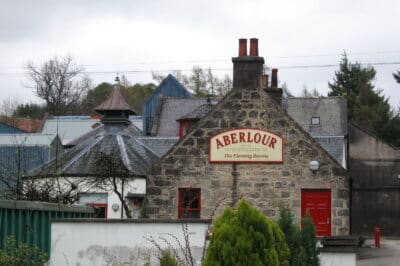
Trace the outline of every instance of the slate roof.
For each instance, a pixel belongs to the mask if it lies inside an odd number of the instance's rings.
[[[148,96],[143,105],[143,117],[144,115],[143,124],[143,135],[150,135],[153,127],[153,122],[155,118],[159,100],[159,98],[163,96],[181,98],[192,98],[191,93],[183,87],[176,78],[174,78],[170,73],[161,83],[152,93],[152,94]]]
[[[136,137],[140,136],[140,131],[132,125],[106,125],[98,128],[81,137],[78,144],[58,159],[57,166],[55,159],[31,172],[29,176],[51,176],[57,173],[63,176],[93,176],[95,172],[95,163],[99,152],[108,154],[115,153],[119,155],[125,167],[129,170],[132,175],[141,176],[145,176],[150,167],[158,160],[159,156],[140,140]]]
[[[185,119],[192,120],[198,120],[204,117],[207,113],[211,111],[213,106],[212,104],[207,102],[206,104],[203,104],[198,107],[192,111],[184,115],[177,119],[178,120],[187,120]]]
[[[343,135],[347,134],[347,103],[346,98],[342,97],[289,97],[287,100],[287,113],[309,133],[314,136],[323,135]],[[311,125],[311,117],[320,117],[320,125]]]
[[[313,137],[330,155],[340,164],[345,168],[346,168],[346,164],[344,156],[345,156],[344,152],[346,151],[345,143],[346,143],[344,136],[313,136]]]
[[[178,136],[179,130],[179,123],[177,120],[187,115],[194,115],[194,111],[201,106],[207,104],[207,99],[180,98],[166,97],[161,97],[159,101],[153,125],[152,132],[152,136]],[[196,115],[202,114],[201,110],[206,110],[201,108],[196,113]],[[213,102],[214,105],[217,102]]]
[[[146,145],[160,157],[161,157],[166,153],[168,152],[170,148],[178,142],[179,138],[177,137],[141,137],[137,139],[141,141]]]

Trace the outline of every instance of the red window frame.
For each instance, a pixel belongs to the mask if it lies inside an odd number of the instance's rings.
[[[199,188],[179,188],[178,191],[178,218],[180,219],[191,218],[196,219],[200,219],[201,215],[201,189]],[[198,207],[192,207],[188,206],[188,207],[183,206],[184,202],[185,193],[189,193],[189,198],[190,198],[192,194],[197,195],[198,201]],[[196,213],[198,213],[198,217],[193,217],[192,215]],[[185,217],[185,214],[190,214],[189,217]]]
[[[108,204],[106,203],[88,203],[88,206],[97,207],[104,207],[105,209],[105,217],[103,218],[108,218]]]
[[[189,120],[180,120],[179,123],[179,138],[183,138],[183,137],[191,128],[191,121]]]

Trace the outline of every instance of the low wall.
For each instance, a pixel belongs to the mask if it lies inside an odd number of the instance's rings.
[[[74,206],[43,202],[4,200],[0,200],[0,249],[5,248],[5,242],[8,236],[11,235],[15,236],[17,244],[24,243],[37,246],[43,251],[49,254],[50,250],[50,220],[56,218],[88,218],[93,217],[95,211],[92,207],[82,206]]]
[[[190,242],[191,252],[196,264],[199,265],[202,257],[206,234],[211,220],[192,220],[188,221],[184,224],[178,220],[154,220],[146,219],[134,220],[126,219],[122,220],[111,219],[107,220],[99,219],[60,219],[58,220],[53,220],[51,226],[51,255],[49,265],[142,265],[149,261],[154,265],[158,265],[157,261],[158,249],[155,244],[159,245],[161,249],[171,247],[178,251],[179,257],[184,257],[181,250],[180,245],[185,246],[184,227],[187,226],[188,237]],[[154,242],[150,241],[152,238]]]
[[[329,252],[325,252],[320,254],[320,265],[323,266],[356,266],[356,253],[339,253]]]

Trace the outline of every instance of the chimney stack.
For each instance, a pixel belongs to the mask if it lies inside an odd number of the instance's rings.
[[[250,56],[258,56],[258,39],[256,38],[251,38],[250,41]]]
[[[282,104],[282,94],[283,92],[281,88],[278,88],[278,79],[277,72],[278,74],[278,69],[274,68],[272,70],[271,81],[271,85],[269,88],[268,85],[264,87],[264,91],[277,103],[281,106]]]
[[[267,74],[263,74],[265,75],[262,75],[262,82],[261,80],[262,84],[262,88],[268,88],[269,84],[268,85],[269,79],[268,81],[269,77]]]
[[[278,69],[274,68],[272,70],[271,83],[271,87],[277,88],[278,86],[278,79],[277,72],[278,74]]]
[[[233,89],[238,88],[244,88],[254,90],[259,87],[259,82],[262,75],[263,71],[264,58],[258,56],[258,39],[252,38],[250,41],[250,55],[247,55],[247,39],[239,39],[239,57],[232,57],[233,67]]]

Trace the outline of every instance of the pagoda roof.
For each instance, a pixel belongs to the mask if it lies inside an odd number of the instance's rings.
[[[111,93],[105,101],[95,108],[95,112],[96,111],[103,114],[109,111],[124,111],[129,114],[135,115],[136,114],[129,105],[122,94],[120,88],[118,87],[113,89]]]

